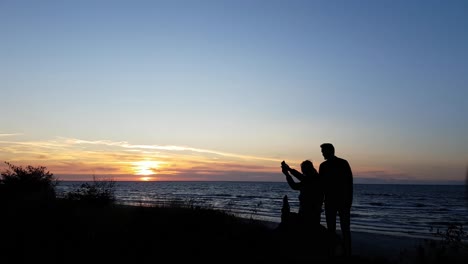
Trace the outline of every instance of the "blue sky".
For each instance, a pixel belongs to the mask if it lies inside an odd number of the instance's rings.
[[[0,89],[4,114],[0,116],[0,141],[4,148],[0,155],[3,160],[34,163],[46,162],[31,156],[47,149],[18,152],[20,142],[48,142],[66,139],[93,141],[127,142],[134,145],[179,146],[274,160],[289,160],[296,166],[301,160],[312,159],[317,168],[322,160],[319,145],[324,142],[334,142],[338,155],[348,159],[358,176],[397,181],[462,181],[468,164],[468,32],[468,2],[462,1],[5,1],[0,2]],[[263,166],[272,176],[266,180],[276,180],[275,165],[258,161],[254,166]],[[231,160],[225,156],[219,158],[240,166],[253,161]],[[57,167],[64,160],[57,160],[48,167]],[[155,153],[149,153],[148,160],[158,159]],[[80,156],[66,161],[80,163]],[[97,144],[92,151],[103,151]]]

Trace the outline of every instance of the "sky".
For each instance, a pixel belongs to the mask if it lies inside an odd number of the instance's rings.
[[[282,159],[298,170],[303,160],[311,160],[317,169],[323,161],[319,145],[328,141],[335,146],[337,156],[348,160],[357,183],[463,183],[468,166],[468,18],[468,1],[296,1],[207,1],[101,1],[17,1],[1,0],[0,5],[0,88],[2,112],[0,118],[0,169],[6,169],[6,164],[44,166],[62,180],[89,180],[94,176],[122,180],[286,181],[279,168]]]

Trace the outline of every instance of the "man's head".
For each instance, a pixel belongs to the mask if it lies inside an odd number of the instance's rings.
[[[321,151],[323,156],[325,160],[327,160],[335,156],[335,151],[334,146],[330,143],[325,143],[320,146],[321,147]]]
[[[310,160],[306,160],[301,163],[301,170],[303,174],[308,175],[313,173],[314,169],[313,163]]]

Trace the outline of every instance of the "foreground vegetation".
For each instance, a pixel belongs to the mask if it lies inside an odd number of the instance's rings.
[[[238,218],[226,212],[190,206],[154,207],[145,207],[123,206],[114,203],[112,182],[102,182],[96,181],[82,185],[77,189],[60,198],[55,198],[55,188],[57,181],[44,167],[19,167],[9,164],[9,169],[3,173],[0,185],[0,210],[3,214],[0,219],[1,235],[0,244],[2,263],[29,263],[41,261],[49,263],[82,263],[86,262],[121,263],[175,263],[185,261],[198,262],[270,262],[283,261],[290,263],[307,261],[312,258],[320,261],[324,259],[323,243],[318,243],[313,247],[314,242],[309,237],[305,241],[299,236],[292,236],[276,232],[256,221]]]

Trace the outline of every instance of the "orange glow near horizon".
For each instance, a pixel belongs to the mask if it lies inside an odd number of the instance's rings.
[[[136,145],[124,142],[104,140],[88,141],[70,138],[58,138],[51,140],[31,141],[7,139],[11,137],[15,138],[20,136],[4,136],[5,139],[0,140],[0,172],[8,168],[4,161],[17,166],[44,166],[61,180],[91,180],[93,176],[108,178],[118,181],[220,181],[224,180],[261,181],[284,181],[284,176],[281,172],[280,167],[281,159],[269,157],[222,152],[215,150],[200,149],[184,146]],[[412,177],[407,173],[409,169],[400,169],[395,166],[391,167],[375,165],[369,160],[361,161],[351,160],[353,174],[361,178],[371,178],[401,180],[418,179],[418,177]],[[299,168],[302,160],[285,159],[292,168]],[[317,169],[322,160],[321,155],[317,154],[317,160],[312,159]],[[437,175],[432,177],[429,173],[424,179],[437,179]]]
[[[144,161],[132,162],[134,173],[136,175],[145,175],[143,176],[153,175],[157,173],[156,170],[159,166],[160,163],[155,161],[145,160]],[[147,177],[143,177],[142,179],[145,178],[149,178]]]
[[[272,179],[276,179],[280,160],[268,157],[256,156],[222,152],[214,150],[200,149],[184,146],[136,145],[125,142],[104,140],[88,141],[70,138],[58,138],[51,140],[29,141],[16,139],[17,136],[9,136],[16,140],[0,140],[0,171],[6,169],[5,161],[18,166],[45,166],[51,173],[61,176],[61,180],[87,180],[94,176],[110,178],[117,181],[157,181],[200,180],[239,180],[258,179],[259,175],[270,174]]]
[[[151,177],[141,177],[140,180],[143,181],[151,181],[155,178]]]

